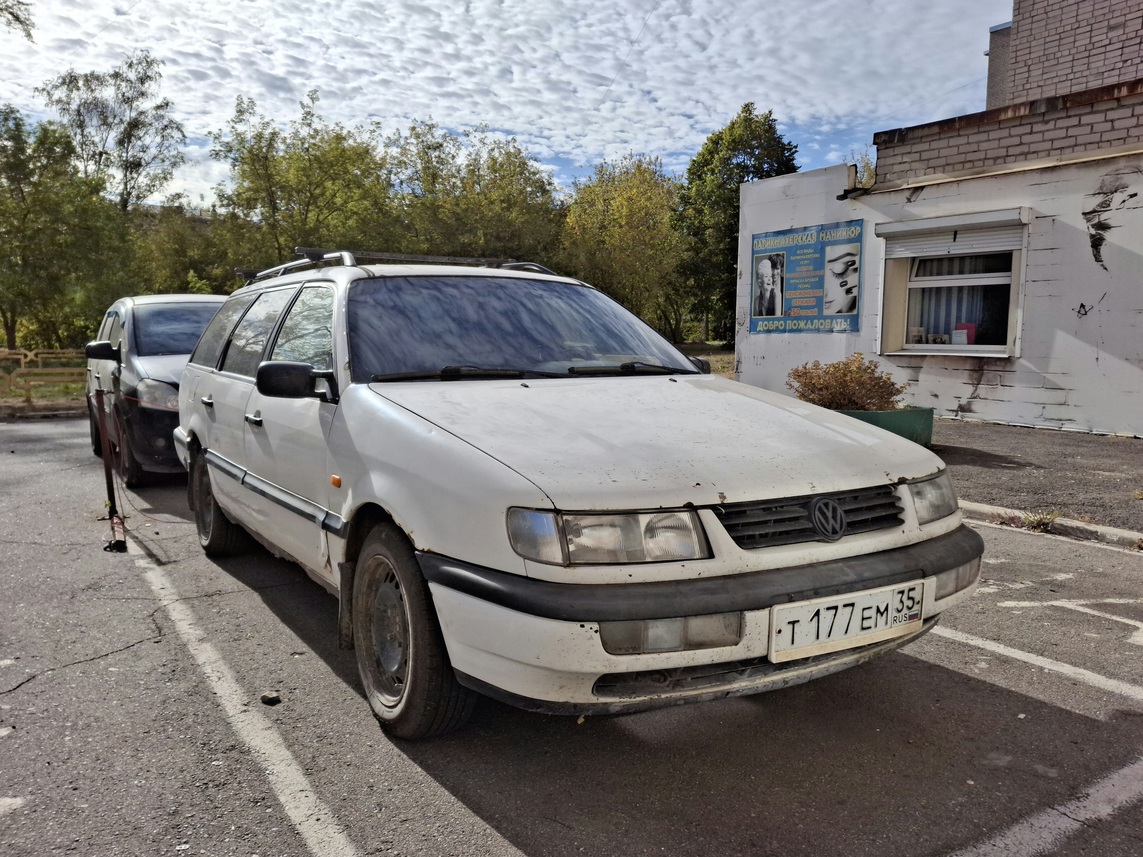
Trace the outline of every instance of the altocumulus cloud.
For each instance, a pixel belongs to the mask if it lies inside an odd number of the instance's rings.
[[[566,181],[601,160],[634,151],[661,156],[669,169],[680,172],[707,136],[728,121],[747,100],[774,112],[787,139],[797,144],[803,169],[831,164],[870,143],[873,132],[983,109],[988,27],[1011,19],[1011,0],[745,0],[576,0],[407,0],[330,2],[326,0],[139,0],[38,0],[32,4],[36,43],[28,43],[13,32],[0,32],[0,103],[11,103],[34,119],[47,118],[33,88],[71,66],[80,71],[110,69],[133,50],[147,49],[165,62],[163,88],[190,137],[199,140],[228,123],[237,96],[252,97],[265,115],[290,121],[308,90],[318,89],[322,116],[350,125],[378,121],[388,130],[404,129],[413,119],[429,119],[456,131],[484,124],[516,137]],[[191,160],[173,188],[207,196],[224,171],[205,161],[208,146],[191,147]]]

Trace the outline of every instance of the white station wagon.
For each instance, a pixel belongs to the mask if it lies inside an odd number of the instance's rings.
[[[939,458],[917,444],[830,411],[710,374],[597,289],[529,263],[446,264],[429,257],[298,249],[305,258],[259,273],[228,299],[203,335],[182,376],[176,447],[190,475],[188,492],[202,546],[211,557],[239,551],[248,531],[276,554],[294,560],[340,600],[339,642],[354,649],[369,704],[384,728],[400,738],[420,738],[460,726],[480,693],[532,711],[577,714],[615,713],[771,690],[837,672],[912,641],[934,626],[941,612],[965,599],[978,578],[983,540],[963,524],[950,478]]]

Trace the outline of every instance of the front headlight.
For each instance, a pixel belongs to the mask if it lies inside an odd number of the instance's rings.
[[[696,513],[688,510],[603,514],[570,514],[514,508],[508,511],[508,532],[512,547],[522,557],[544,563],[560,565],[582,565],[663,562],[705,558],[710,556],[708,544]]]
[[[923,525],[952,514],[958,510],[957,498],[949,473],[946,471],[934,478],[909,484],[909,489],[912,496],[919,524]]]
[[[173,386],[164,382],[148,379],[140,382],[137,387],[136,397],[140,406],[144,407],[178,411],[178,390]]]

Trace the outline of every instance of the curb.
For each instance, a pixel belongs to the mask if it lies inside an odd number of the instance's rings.
[[[1080,540],[1091,540],[1135,551],[1143,550],[1143,533],[1088,523],[1065,518],[1056,518],[1045,532]],[[997,523],[1011,518],[1022,519],[1028,516],[1027,512],[961,500],[959,504],[965,516],[971,519]]]
[[[87,417],[86,410],[82,408],[59,410],[48,410],[40,411],[0,406],[0,422],[10,422],[28,420],[63,419],[75,419]]]

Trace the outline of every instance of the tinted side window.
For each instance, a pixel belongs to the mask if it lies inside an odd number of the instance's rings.
[[[116,312],[109,311],[102,322],[98,333],[95,339],[101,341],[108,341],[113,322],[119,317]]]
[[[110,325],[108,326],[107,339],[117,349],[122,353],[122,346],[124,335],[122,321],[118,314],[113,314],[110,319]]]
[[[274,360],[302,362],[309,364],[320,370],[333,370],[332,318],[333,314],[333,291],[323,287],[308,287],[303,290],[285,318],[270,358]]]
[[[295,293],[293,288],[261,293],[235,329],[223,361],[222,371],[253,377],[260,362],[268,340],[279,317]]]
[[[203,333],[191,357],[189,362],[210,367],[216,366],[225,343],[236,322],[254,300],[255,295],[245,295],[227,301],[218,311]]]

